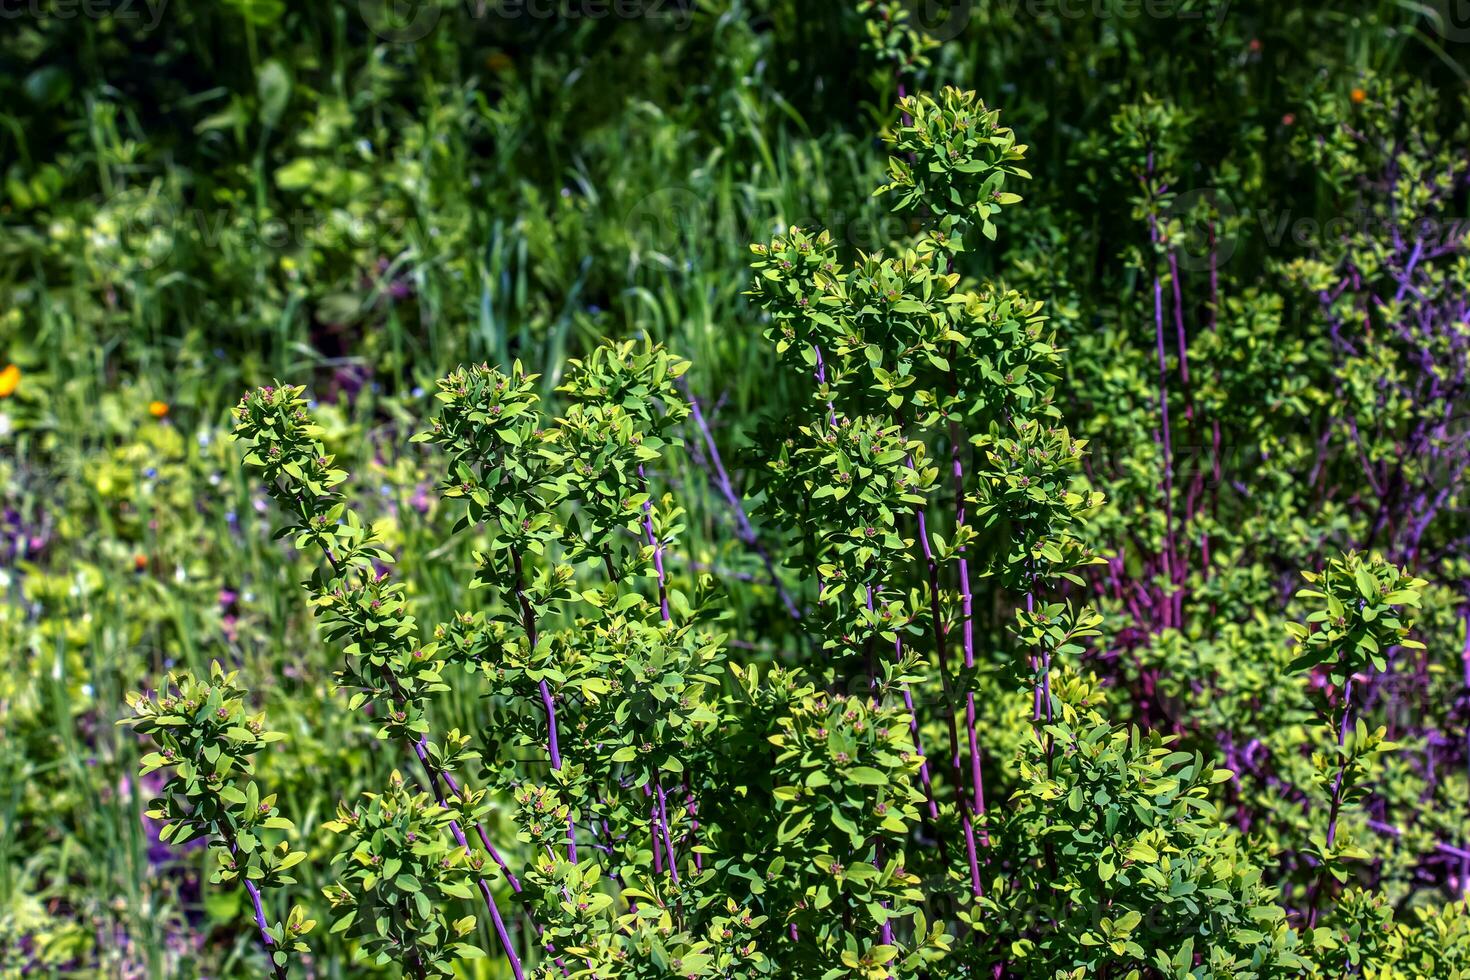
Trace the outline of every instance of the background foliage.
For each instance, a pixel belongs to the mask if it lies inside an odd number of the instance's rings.
[[[364,708],[338,689],[345,643],[382,621],[315,615],[333,589],[318,540],[271,537],[287,519],[232,435],[242,391],[298,384],[334,488],[383,552],[402,568],[375,598],[471,663],[478,630],[523,628],[505,565],[468,589],[486,535],[453,533],[470,502],[441,495],[453,446],[409,441],[446,411],[438,379],[525,367],[524,398],[563,423],[565,458],[624,476],[613,488],[571,478],[555,491],[610,542],[655,614],[595,644],[596,676],[660,650],[659,582],[681,622],[717,607],[718,645],[692,627],[672,645],[702,668],[664,688],[764,724],[697,741],[694,708],[587,720],[650,746],[647,779],[684,745],[709,773],[735,772],[775,737],[806,748],[760,773],[772,795],[794,784],[834,692],[865,675],[826,592],[832,572],[885,569],[910,650],[943,622],[974,712],[987,818],[939,749],[928,754],[939,800],[906,799],[858,836],[951,840],[945,865],[853,885],[846,934],[869,904],[924,905],[943,942],[906,918],[903,975],[978,975],[1002,960],[1015,975],[1464,976],[1470,969],[1470,743],[1470,564],[1466,563],[1467,173],[1469,32],[1451,3],[956,3],[947,17],[912,3],[815,4],[789,0],[289,5],[263,0],[76,5],[40,1],[5,8],[0,48],[0,447],[0,971],[21,975],[256,976],[266,969],[249,893],[230,887],[221,849],[163,829],[152,800],[182,793],[151,752],[228,752],[242,760],[240,797],[284,820],[254,859],[290,872],[273,919],[317,920],[292,971],[339,978],[398,968],[350,957],[363,938],[326,925],[368,898],[332,864],[352,830],[338,806],[372,792],[438,834],[446,821],[402,748],[425,731],[398,701]],[[884,533],[872,547],[824,537],[837,508],[802,514],[828,411],[859,430],[886,409],[856,355],[820,390],[799,347],[785,349],[759,266],[792,225],[824,230],[854,309],[892,289],[972,295],[953,315],[1000,326],[962,362],[1011,400],[965,409],[967,432],[992,434],[965,471],[1004,474],[971,511],[974,594],[962,621],[948,417],[923,420],[947,601],[931,615],[915,528],[895,498],[844,501],[845,513]],[[461,802],[454,826],[494,841],[514,869],[548,850],[523,813],[557,807],[490,760],[531,757],[545,739],[534,644],[503,678],[455,663],[421,682],[432,767],[468,771],[487,796]],[[931,110],[900,96],[974,89],[1028,148],[993,231],[935,240],[926,221],[945,207],[903,167],[926,150],[903,127]],[[775,941],[819,924],[746,907],[729,881],[709,884],[707,976],[739,975],[746,942],[791,976],[886,975],[889,963],[845,962],[842,935],[789,961]],[[1070,575],[1031,595],[1027,558],[992,546],[1019,539],[981,523],[1034,497],[1021,460],[1044,438],[1087,446],[1059,481]],[[652,340],[688,363],[641,420],[655,456],[628,445],[580,366],[604,338]],[[419,875],[446,908],[418,948],[453,953],[464,976],[510,976],[467,872],[447,844]],[[187,671],[242,719],[264,711],[280,742],[233,742],[207,717],[169,744],[127,718],[125,694]],[[928,666],[890,676],[891,778],[915,787],[897,692],[908,684],[924,745],[966,743],[940,705],[966,712]],[[1414,615],[1413,644],[1376,619],[1348,619],[1360,570]],[[842,863],[854,837],[828,814],[801,851]],[[648,500],[670,547],[656,582],[638,540]],[[712,800],[709,821],[739,841],[777,830]],[[497,876],[494,897],[534,962],[522,900]],[[945,254],[903,270],[862,257],[898,243]],[[965,831],[991,843],[981,900],[962,851]],[[601,587],[593,558],[540,599]],[[1299,645],[1287,625],[1327,622],[1334,643]],[[1046,419],[1046,433],[1005,430],[1013,412]],[[529,875],[519,886],[555,898],[567,883]],[[893,339],[893,318],[871,317],[853,328]],[[1121,828],[1095,793],[1130,802]],[[868,463],[904,479],[883,446]],[[784,888],[826,887],[777,871]],[[641,839],[627,861],[655,860]]]

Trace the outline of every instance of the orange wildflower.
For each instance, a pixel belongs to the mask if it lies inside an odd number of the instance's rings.
[[[156,418],[161,418],[168,414],[169,409],[169,405],[163,401],[155,400],[149,403],[148,409],[151,415]]]
[[[20,382],[21,376],[20,368],[12,363],[0,371],[0,398],[9,397],[15,392]]]
[[[1355,86],[1350,93],[1351,100],[1356,104],[1360,104],[1365,101],[1367,95],[1364,89]]]

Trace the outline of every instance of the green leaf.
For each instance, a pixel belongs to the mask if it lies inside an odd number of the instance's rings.
[[[291,80],[284,66],[277,59],[269,59],[260,66],[257,76],[257,90],[260,101],[260,112],[262,124],[267,128],[274,129],[281,120],[290,98],[292,87]]]
[[[887,785],[888,779],[884,772],[868,766],[856,766],[844,771],[844,776],[851,781],[863,785]]]
[[[1155,849],[1142,841],[1135,841],[1128,850],[1128,858],[1133,861],[1153,864],[1158,862],[1159,856]]]

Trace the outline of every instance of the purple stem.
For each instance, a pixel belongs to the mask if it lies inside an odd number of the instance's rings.
[[[524,591],[524,577],[522,560],[519,552],[512,548],[511,554],[515,576],[514,585],[515,596],[521,609],[523,630],[527,637],[530,651],[534,651],[538,642],[538,634],[534,612]],[[553,770],[560,771],[562,762],[559,745],[557,717],[554,702],[546,682],[543,678],[537,686],[548,721],[548,752]],[[577,860],[575,836],[575,823],[569,815],[567,828],[568,860],[575,864]]]
[[[697,834],[699,827],[697,804],[691,797],[686,804],[686,813],[690,819],[690,831],[684,840],[697,842]],[[697,871],[703,871],[702,856],[697,850],[693,855],[694,864]]]
[[[497,933],[513,971],[515,980],[524,980],[523,969],[488,883],[480,877],[478,882]],[[436,769],[429,760],[425,746],[426,738],[421,738],[414,746],[415,753],[426,773],[440,806],[447,808],[447,804],[440,790],[438,779],[442,778],[453,794],[462,798],[462,792],[450,774]],[[520,884],[504,860],[491,843],[482,825],[476,823],[476,829],[483,846],[504,873],[514,892],[520,893]],[[344,570],[332,550],[323,545],[324,554],[335,574],[340,577],[344,574]],[[469,848],[465,837],[457,822],[451,820],[451,830],[456,839],[468,852]],[[256,895],[257,922],[263,921],[257,894]],[[390,673],[389,678],[396,693],[399,688],[396,681]],[[285,976],[278,968],[278,976]],[[247,881],[247,885],[253,890],[253,885]]]
[[[1181,279],[1177,254],[1171,247],[1168,253],[1168,265],[1170,270],[1181,384],[1185,394],[1185,419],[1193,424],[1193,407],[1191,403],[1187,339],[1184,317]],[[1177,578],[1176,584],[1181,587],[1173,595],[1174,611],[1174,623],[1182,625],[1184,592],[1182,587],[1187,579],[1187,562],[1181,562],[1174,571]],[[1187,522],[1193,514],[1187,509],[1182,520]]]
[[[979,841],[981,846],[989,847],[990,842],[988,832],[983,820],[986,813],[974,691],[967,686],[965,708],[972,794],[971,809],[977,821],[981,823]],[[963,665],[969,670],[975,667],[973,627],[973,598],[971,593],[968,561],[965,547],[960,547],[957,556],[962,608]],[[963,465],[960,450],[958,426],[950,424],[952,470],[956,500],[956,531],[965,526],[966,520]],[[952,391],[956,380],[951,373]]]
[[[1449,856],[1457,858],[1464,862],[1470,862],[1470,851],[1444,842],[1436,842],[1436,850]],[[1370,820],[1366,822],[1370,829],[1380,833],[1385,833],[1395,837],[1402,836],[1403,832],[1402,828],[1382,821]]]
[[[880,928],[880,945],[893,945],[893,930],[891,921],[886,916]],[[875,842],[873,866],[881,872],[883,865],[883,850],[881,840]],[[886,901],[881,903],[881,907],[886,910],[891,906]]]
[[[242,874],[242,880],[253,904],[255,922],[260,933],[261,939],[266,949],[267,958],[271,963],[274,976],[280,980],[284,980],[287,976],[286,968],[281,964],[276,963],[272,952],[275,946],[274,941],[269,933],[259,889],[251,880]],[[232,855],[236,853],[235,846],[231,843],[230,848]]]
[[[660,830],[662,825],[659,818],[657,801],[652,799],[653,791],[651,785],[645,784],[643,787],[646,798],[650,798],[650,819],[652,842],[652,853],[655,875],[661,875],[663,871],[663,852],[661,847]]]
[[[679,879],[672,841],[667,819],[667,803],[665,793],[659,777],[655,776],[655,785],[657,800],[657,819],[666,849],[667,861],[673,883],[677,886]]]
[[[816,366],[815,371],[815,377],[820,387],[826,385],[826,379],[825,362],[819,345],[813,344],[812,349],[814,353]],[[835,412],[832,401],[828,400],[825,403],[827,408],[829,424],[832,428],[836,428]]]
[[[558,728],[553,700],[545,679],[539,682],[538,687],[543,706],[548,716],[548,745],[551,764],[554,770],[559,771],[562,767],[562,761],[559,748]]]
[[[1174,307],[1174,314],[1176,337],[1180,352],[1180,371],[1181,381],[1187,389],[1189,382],[1189,373],[1187,347],[1187,335],[1184,320],[1181,279],[1177,254],[1171,247],[1168,253],[1168,265],[1170,270]],[[1190,409],[1186,406],[1186,416]]]
[[[931,821],[937,821],[938,815],[937,804],[933,788],[929,766],[923,747],[917,713],[910,688],[905,684],[902,689],[902,696],[907,710],[910,715],[910,729],[916,750],[924,760],[920,768],[921,782],[926,798],[928,810]],[[902,638],[895,637],[895,661],[902,661]]]
[[[1040,722],[1042,718],[1042,700],[1044,688],[1041,680],[1039,677],[1033,688],[1033,722]],[[1034,606],[1035,602],[1034,593],[1035,582],[1033,577],[1025,597],[1025,608],[1028,613],[1034,612]],[[1037,659],[1033,654],[1031,661],[1034,670],[1037,665]]]
[[[1329,814],[1329,822],[1326,837],[1326,843],[1329,849],[1334,844],[1342,801],[1342,786],[1347,763],[1345,759],[1340,764],[1334,781]],[[1339,727],[1338,744],[1340,749],[1345,743],[1346,735],[1351,722],[1353,686],[1353,679],[1350,675],[1344,687],[1343,716]],[[1325,862],[1321,871],[1309,894],[1307,924],[1309,928],[1314,927],[1317,919],[1317,899],[1326,881],[1327,873]]]
[[[546,680],[539,681],[538,688],[548,719],[548,749],[553,770],[558,771],[563,767],[559,748],[558,727],[555,707]],[[570,815],[568,819],[567,838],[568,860],[573,863],[577,863],[577,853],[575,837],[575,824]]]
[[[492,919],[493,926],[510,964],[516,980],[524,980],[523,968],[488,882],[482,877],[477,875],[477,882]],[[442,808],[448,808],[448,804],[434,778],[434,771],[421,741],[415,745],[416,753],[430,778],[437,801]],[[452,819],[449,826],[453,835],[466,854],[471,854],[471,849],[460,824]],[[481,840],[497,864],[505,869],[504,863],[489,844],[481,828]],[[518,892],[520,888],[506,869],[507,879],[513,882],[512,887]],[[445,777],[451,787],[455,784],[446,772]]]
[[[653,549],[654,564],[657,575],[661,617],[666,623],[671,619],[668,599],[662,544],[656,535],[651,518],[652,506],[651,497],[643,503],[644,518],[643,525],[647,542]],[[644,467],[640,464],[638,474],[643,492],[648,494],[648,487]]]
[[[655,775],[657,798],[655,809],[655,830],[653,846],[657,866],[659,839],[661,833],[667,856],[668,869],[675,886],[680,882],[672,839],[667,820],[667,801],[660,779]],[[656,537],[651,517],[651,500],[644,500],[644,530],[648,542],[653,548],[655,568],[658,578],[661,616],[664,622],[670,622],[671,618],[667,593],[662,543]],[[647,483],[644,467],[640,464],[638,473],[643,490],[647,494]]]
[[[972,893],[976,898],[983,894],[978,862],[978,856],[970,805],[964,794],[964,781],[958,760],[959,744],[956,722],[952,708],[953,701],[945,667],[946,651],[940,602],[938,566],[929,541],[925,511],[920,507],[917,511],[918,530],[929,577],[932,629],[942,680],[946,689],[946,715],[952,747],[951,765],[956,781],[956,793],[961,802],[960,811],[970,873]],[[911,457],[908,464],[913,467]]]
[[[1165,539],[1161,556],[1163,579],[1170,586],[1174,584],[1173,557],[1175,547],[1172,515],[1173,487],[1172,442],[1168,401],[1168,378],[1164,336],[1163,298],[1161,277],[1155,273],[1153,280],[1154,309],[1161,429],[1159,439],[1163,457],[1163,476]],[[1170,597],[1166,595],[1163,599],[1161,627],[1167,628],[1172,622]],[[1156,216],[1150,215],[1149,221],[1151,242],[1157,245],[1161,241]],[[1147,172],[1150,180],[1153,174],[1153,155],[1151,151],[1148,156]],[[1151,194],[1153,187],[1146,185]]]
[[[275,962],[273,952],[276,944],[270,934],[259,889],[241,868],[239,877],[252,901],[254,919],[269,962],[271,963],[273,975],[279,980],[286,980],[287,972],[284,965]],[[216,823],[215,828],[228,849],[234,863],[238,868],[238,847],[233,830],[226,824]]]
[[[490,841],[482,823],[476,822],[475,829],[483,847],[504,873],[513,891],[519,895],[521,889],[520,883],[508,865]],[[442,770],[431,772],[431,777],[442,779],[450,792],[457,797],[463,798],[464,792],[449,772]],[[422,750],[423,740],[416,747],[421,762],[428,768],[427,755]]]
[[[736,520],[737,532],[742,541],[760,557],[789,615],[798,621],[802,617],[793,599],[781,582],[769,553],[762,546],[728,474],[711,431],[703,415],[699,400],[692,393],[681,376],[679,383],[691,408],[692,417],[701,434],[712,469],[711,475],[717,490],[725,500]]]
[[[964,792],[965,782],[959,761],[960,743],[953,705],[953,692],[948,680],[946,664],[947,656],[941,607],[939,570],[928,535],[926,510],[921,506],[915,509],[919,538],[928,574],[932,635],[936,651],[940,676],[946,698],[946,720],[950,736],[951,768],[953,772],[970,872],[972,894],[977,898],[983,895],[971,808],[972,804]],[[911,471],[917,470],[910,454],[905,462]],[[898,420],[901,430],[906,427],[901,416]]]
[[[1463,676],[1466,689],[1470,692],[1470,613],[1467,613],[1465,619],[1466,637],[1462,651],[1462,660]],[[1470,840],[1466,840],[1466,849],[1461,858],[1460,875],[1460,884],[1462,895],[1470,896]],[[1470,770],[1470,729],[1467,729],[1466,738],[1467,756],[1466,760],[1467,770]]]
[[[1334,782],[1331,812],[1326,840],[1329,847],[1334,843],[1337,827],[1337,822],[1341,805],[1341,792],[1346,765],[1344,761],[1340,766]],[[1352,699],[1354,679],[1349,676],[1344,689],[1343,717],[1339,728],[1338,747],[1345,746],[1345,739],[1351,723]]]

